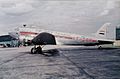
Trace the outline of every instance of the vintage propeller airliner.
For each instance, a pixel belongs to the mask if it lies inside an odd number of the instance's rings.
[[[90,37],[82,35],[67,33],[59,32],[44,30],[38,34],[35,38],[32,39],[32,44],[33,42],[34,46],[31,50],[31,53],[35,53],[39,52],[37,51],[42,52],[42,46],[45,45],[59,45],[57,44],[66,45],[78,45],[91,46],[95,46],[95,45],[99,46],[100,49],[102,47],[99,45],[108,44],[113,44],[114,42],[114,40],[105,39],[104,37],[106,37],[107,29],[107,27],[111,25],[110,23],[106,23],[95,33],[95,37]]]

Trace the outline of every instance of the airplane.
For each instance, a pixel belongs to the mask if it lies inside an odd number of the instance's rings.
[[[100,50],[101,46],[101,45],[106,44],[113,44],[114,42],[114,40],[112,40],[106,39],[107,29],[107,27],[111,25],[111,23],[106,23],[96,32],[94,37],[87,36],[75,34],[68,33],[58,32],[45,30],[40,32],[40,34],[39,34],[34,38],[30,41],[34,44],[34,46],[31,50],[32,55],[33,54],[38,53],[36,52],[42,53],[42,49],[44,45],[59,45],[57,44],[66,45],[76,45],[91,46],[96,46],[96,45],[100,47],[98,47]]]

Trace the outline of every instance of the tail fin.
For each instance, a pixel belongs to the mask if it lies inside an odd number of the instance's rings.
[[[107,27],[111,25],[111,23],[106,23],[96,32],[96,36],[99,36],[106,37],[107,31]]]

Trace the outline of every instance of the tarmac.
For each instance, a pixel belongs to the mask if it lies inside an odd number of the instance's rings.
[[[30,50],[32,47],[6,48],[0,48],[0,79],[120,79],[120,49],[103,49],[99,50],[95,47],[56,47],[50,48],[50,46],[46,46],[43,51],[44,52],[44,56],[43,54],[30,54]],[[50,49],[47,49],[48,48]]]

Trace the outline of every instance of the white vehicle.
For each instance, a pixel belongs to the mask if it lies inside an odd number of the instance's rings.
[[[33,53],[33,49],[35,49],[34,51],[37,50],[36,45],[50,45],[48,44],[54,45],[58,44],[67,45],[80,45],[89,46],[93,46],[98,45],[100,49],[102,47],[99,45],[108,44],[113,44],[114,42],[114,40],[105,39],[107,32],[107,27],[110,26],[110,23],[105,23],[96,33],[94,37],[90,37],[82,35],[73,34],[60,32],[50,31],[46,30],[42,30],[39,35],[35,37],[32,41],[32,43],[36,46],[31,50],[33,54],[34,52]],[[42,49],[41,46],[39,46],[40,48],[41,49]]]

